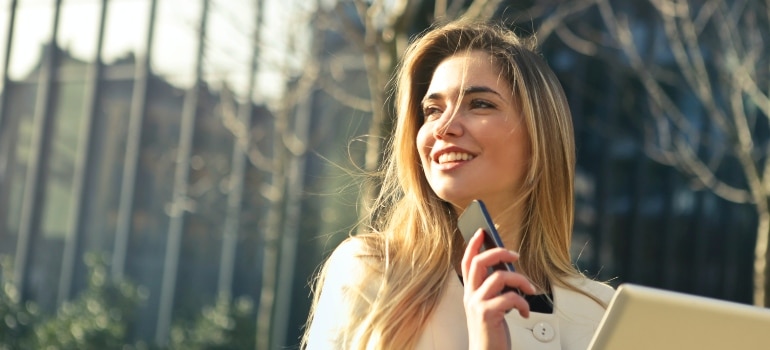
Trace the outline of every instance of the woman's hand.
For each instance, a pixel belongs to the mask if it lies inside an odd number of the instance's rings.
[[[464,304],[467,320],[470,344],[470,349],[510,349],[510,339],[507,325],[504,317],[507,311],[515,308],[521,316],[525,318],[529,316],[529,304],[522,296],[514,292],[500,293],[506,286],[517,288],[525,294],[535,294],[535,289],[525,276],[518,273],[506,271],[498,271],[488,274],[489,268],[501,262],[508,262],[512,263],[518,260],[518,254],[501,248],[489,249],[479,254],[484,238],[484,233],[480,228],[469,241],[463,257],[461,266],[464,283]]]

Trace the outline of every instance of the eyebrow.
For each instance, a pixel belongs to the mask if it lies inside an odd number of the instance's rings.
[[[496,95],[502,98],[502,95],[495,90],[489,87],[485,86],[477,86],[473,85],[466,87],[463,91],[463,95],[467,95],[475,93],[491,93]],[[427,101],[432,100],[438,99],[444,94],[436,92],[437,93],[432,93],[428,95],[421,101],[421,105]]]
[[[498,92],[491,88],[486,86],[469,86],[464,90],[464,94],[481,93],[492,93],[501,97],[502,97]]]

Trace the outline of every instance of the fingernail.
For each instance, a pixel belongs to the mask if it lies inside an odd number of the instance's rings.
[[[509,253],[514,256],[518,258],[519,256],[520,255],[516,252],[511,250],[509,250]]]

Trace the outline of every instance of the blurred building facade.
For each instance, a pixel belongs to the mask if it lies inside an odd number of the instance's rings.
[[[216,44],[206,43],[206,23],[223,11],[207,10],[207,0],[193,6],[199,10],[194,29],[188,29],[197,50],[177,53],[193,58],[186,74],[171,71],[157,72],[153,46],[158,43],[154,30],[163,20],[172,21],[156,1],[47,1],[6,1],[1,6],[4,61],[0,137],[0,253],[13,258],[13,276],[3,275],[4,280],[12,279],[24,301],[33,301],[49,315],[85,288],[90,274],[83,258],[88,252],[107,253],[111,278],[131,280],[146,297],[129,328],[133,338],[165,344],[173,321],[196,318],[202,306],[214,304],[220,295],[233,299],[244,296],[253,303],[259,298],[261,246],[258,223],[265,214],[266,201],[259,191],[269,177],[267,171],[251,164],[271,152],[273,120],[266,108],[255,101],[255,85],[231,86],[226,76],[212,76],[204,58],[216,54]],[[109,35],[110,21],[128,6],[137,24],[122,31],[146,32],[143,40],[106,60],[106,47],[118,45],[124,34]],[[27,46],[18,42],[32,40],[22,29],[33,19],[49,31],[36,44],[38,52],[22,52]],[[235,73],[253,77],[256,58],[248,55]],[[84,45],[76,40],[93,42],[89,55],[75,55],[64,47]],[[14,62],[32,57],[31,68],[14,70]],[[240,44],[253,53],[253,38],[246,36]],[[81,21],[94,26],[83,28],[71,24]]]

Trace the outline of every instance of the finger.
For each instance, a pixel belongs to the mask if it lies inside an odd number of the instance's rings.
[[[476,291],[481,294],[481,299],[490,299],[500,294],[506,286],[517,289],[523,293],[531,295],[536,293],[536,289],[527,278],[527,277],[521,274],[504,271],[495,271],[485,279],[481,286]]]
[[[496,313],[500,311],[506,313],[511,310],[516,309],[519,314],[524,318],[528,318],[530,314],[530,307],[527,301],[520,295],[514,292],[507,292],[486,300],[484,302],[484,307]]]
[[[506,248],[492,248],[479,253],[477,255],[474,259],[476,263],[490,267],[492,267],[500,263],[512,263],[518,261],[520,256],[517,252],[505,249]]]
[[[470,269],[471,263],[476,255],[478,255],[480,249],[483,243],[483,237],[484,233],[482,229],[478,229],[471,238],[468,242],[465,250],[461,264],[461,268],[465,285],[469,286],[468,280],[469,282]]]
[[[477,289],[487,278],[489,268],[501,263],[512,263],[518,260],[518,255],[517,253],[500,248],[494,248],[480,253],[473,258],[470,264],[467,281],[472,289],[473,290]]]

